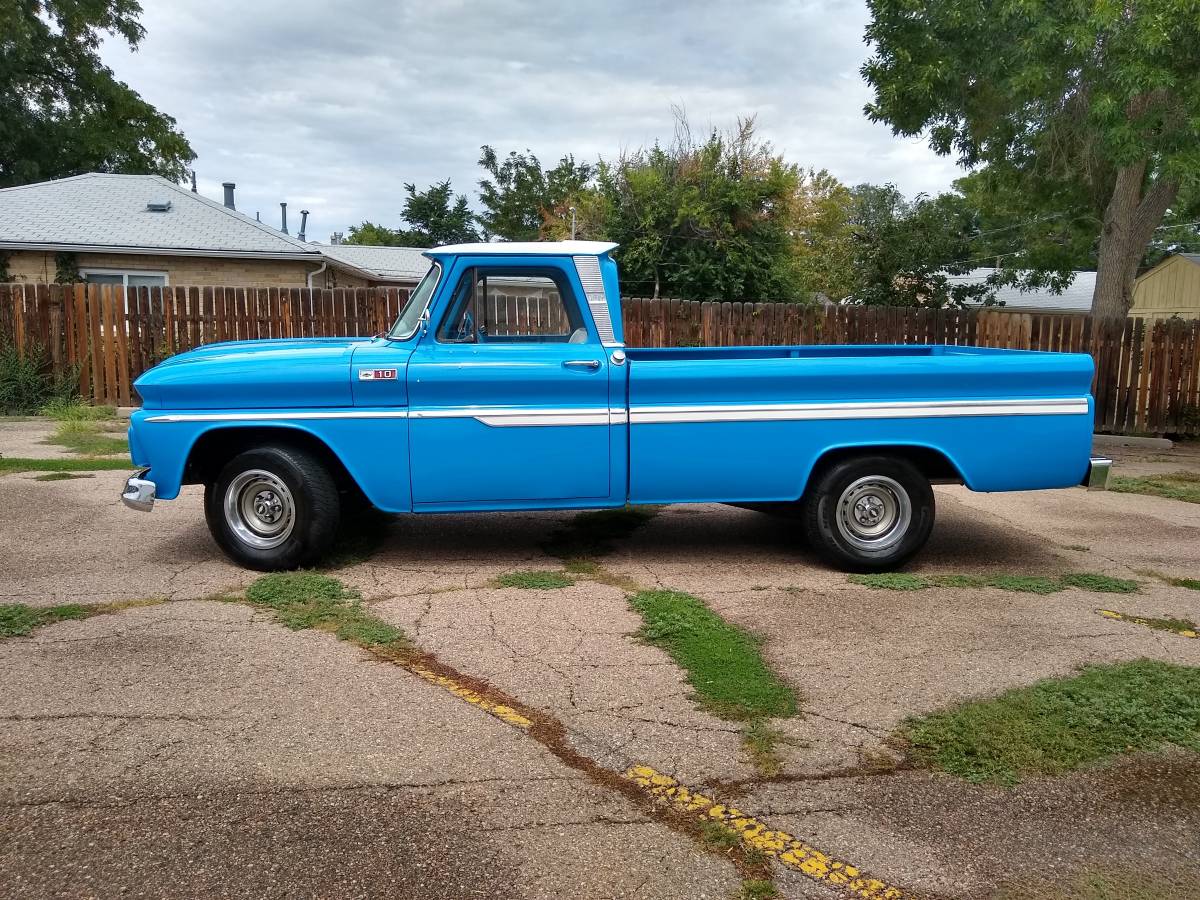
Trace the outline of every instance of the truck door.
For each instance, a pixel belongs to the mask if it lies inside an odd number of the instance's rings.
[[[483,257],[476,265],[465,259],[455,266],[448,298],[444,292],[407,367],[413,506],[465,508],[543,505],[547,507],[601,505],[610,494],[609,362],[592,322],[579,301],[581,293],[569,259],[491,260]]]

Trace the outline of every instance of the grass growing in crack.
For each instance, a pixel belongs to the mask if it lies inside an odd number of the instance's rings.
[[[46,482],[92,478],[95,476],[89,473],[55,472],[49,472],[51,473],[42,474],[34,477],[33,481]]]
[[[1200,504],[1200,474],[1186,471],[1172,473],[1140,477],[1116,476],[1111,479],[1108,486],[1109,491],[1150,495]]]
[[[131,470],[132,466],[128,459],[98,458],[56,459],[38,459],[14,457],[0,457],[0,475],[27,472],[68,472],[118,470]]]
[[[99,456],[129,453],[127,438],[123,435],[116,436],[107,424],[92,420],[68,420],[61,421],[53,436],[46,439],[45,443],[60,445],[81,456]]]
[[[374,508],[368,508],[353,514],[348,520],[344,520],[334,545],[321,561],[320,570],[332,571],[360,564],[374,556],[385,539],[387,528],[393,517]]]
[[[782,760],[779,754],[780,745],[793,745],[798,743],[778,729],[773,727],[767,719],[759,717],[752,720],[742,731],[742,745],[752,763],[761,774],[769,777],[779,774],[782,769]]]
[[[1124,621],[1158,630],[1171,632],[1187,638],[1196,638],[1200,632],[1200,626],[1188,619],[1169,617],[1145,617],[1126,614],[1110,610],[1098,610],[1100,615],[1113,620]]]
[[[1129,663],[1088,667],[1075,677],[1048,680],[1006,692],[993,699],[970,702],[948,710],[906,721],[900,731],[917,763],[977,782],[1012,784],[1026,776],[1062,774],[1130,751],[1155,750],[1170,745],[1200,751],[1200,669],[1150,660],[1140,660]]]
[[[563,527],[553,532],[543,548],[547,554],[568,561],[587,561],[593,557],[607,555],[613,551],[612,542],[626,538],[656,515],[659,508],[650,506],[627,506],[622,508],[606,509],[579,513]]]
[[[1139,574],[1156,579],[1164,583],[1174,586],[1200,591],[1200,579],[1184,578],[1169,576],[1154,570],[1134,570]]]
[[[61,621],[84,619],[93,614],[87,607],[77,604],[69,604],[51,607],[32,607],[22,604],[0,604],[0,638],[29,635],[35,628]]]
[[[334,633],[338,638],[366,647],[388,646],[395,647],[408,647],[407,638],[401,630],[371,615],[362,608],[360,595],[334,578],[317,572],[288,572],[262,576],[246,590],[246,599],[254,605],[271,609],[282,624],[294,630],[314,628]]]
[[[637,634],[641,639],[665,650],[683,670],[701,705],[719,717],[743,721],[763,717],[791,716],[797,712],[797,697],[789,686],[773,674],[760,654],[758,638],[728,623],[695,597],[684,593],[659,590],[643,590],[628,598],[631,605],[642,616],[644,624]]]
[[[904,573],[849,575],[849,582],[873,588],[900,591],[914,591],[937,587],[946,588],[977,588],[990,587],[1009,591],[1042,594],[1056,593],[1071,588],[1095,592],[1114,593],[1136,593],[1139,589],[1138,582],[1094,573],[1071,573],[1060,576],[1033,576],[1000,574],[982,575],[951,574],[945,575],[919,575]]]
[[[65,604],[48,607],[33,607],[23,604],[0,604],[0,639],[27,635],[37,628],[63,621],[87,619],[93,616],[109,614],[128,609],[165,603],[166,598],[146,598],[87,605],[81,604]]]
[[[494,579],[493,583],[496,587],[507,588],[536,589],[559,589],[568,587],[574,584],[573,580],[563,572],[540,570],[538,571],[521,571],[503,574]]]
[[[706,848],[713,850],[729,850],[740,846],[742,839],[739,832],[717,821],[704,821],[700,823],[700,839]]]
[[[746,879],[742,884],[736,896],[736,900],[771,900],[780,896],[772,881],[760,879]]]

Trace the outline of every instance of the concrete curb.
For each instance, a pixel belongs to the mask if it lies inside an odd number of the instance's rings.
[[[1093,446],[1104,447],[1130,447],[1148,449],[1169,450],[1174,446],[1171,440],[1164,438],[1098,434],[1093,434]]]

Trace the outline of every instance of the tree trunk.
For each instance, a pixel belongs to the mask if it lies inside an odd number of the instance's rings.
[[[1124,318],[1128,313],[1138,266],[1157,227],[1161,224],[1164,214],[1177,195],[1179,187],[1178,181],[1162,179],[1151,182],[1143,194],[1147,162],[1144,160],[1119,170],[1112,197],[1105,211],[1099,247],[1096,283],[1092,311],[1098,318]]]

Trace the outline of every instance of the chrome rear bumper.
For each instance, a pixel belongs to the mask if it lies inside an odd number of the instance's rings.
[[[1109,477],[1112,464],[1112,460],[1104,457],[1091,457],[1088,470],[1082,483],[1089,491],[1096,490],[1107,490]]]
[[[122,503],[135,510],[147,512],[151,511],[155,500],[156,486],[154,482],[142,478],[149,470],[144,468],[128,478],[121,496]]]

